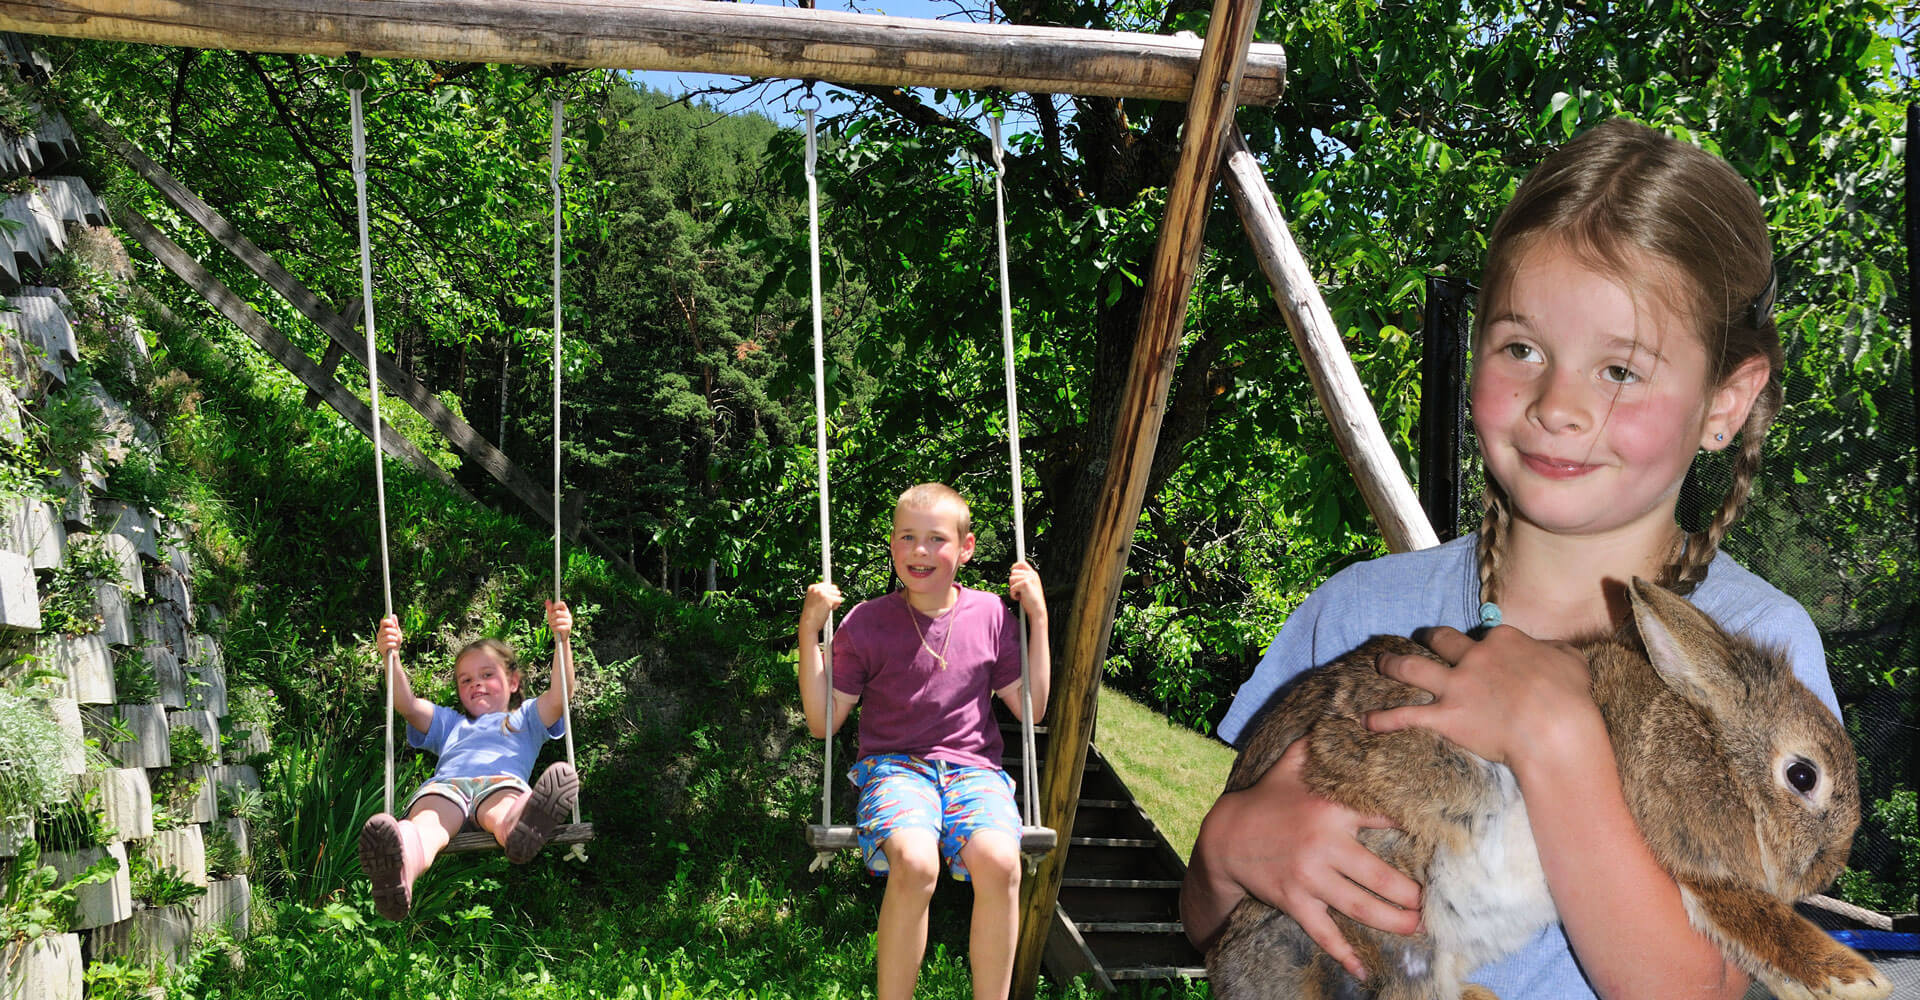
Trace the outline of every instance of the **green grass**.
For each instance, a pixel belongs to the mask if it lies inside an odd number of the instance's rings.
[[[1099,696],[1096,745],[1184,861],[1190,854],[1202,819],[1223,788],[1235,756],[1233,749],[1176,724],[1123,694],[1103,687]]]

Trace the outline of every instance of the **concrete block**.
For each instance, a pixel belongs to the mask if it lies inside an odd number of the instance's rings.
[[[22,419],[20,401],[9,385],[0,381],[0,439],[17,447],[24,446],[26,440],[25,425]]]
[[[19,295],[8,300],[15,309],[0,313],[0,328],[9,329],[22,348],[28,361],[55,382],[64,385],[68,378],[68,367],[78,360],[77,342],[71,324],[57,303],[48,297]]]
[[[76,334],[67,315],[72,305],[63,291],[57,287],[37,286],[24,286],[12,300],[21,315],[34,317],[33,322],[42,328],[38,340],[41,346],[68,366],[80,361]]]
[[[154,831],[152,811],[153,807],[151,788],[146,771],[140,768],[120,768],[101,771],[89,771],[76,779],[82,789],[95,791],[105,822],[123,838],[140,839],[151,836]]]
[[[61,766],[67,775],[81,775],[87,770],[87,761],[82,711],[78,703],[71,698],[47,698],[43,703],[63,738],[61,742]]]
[[[57,216],[63,220],[84,225],[105,225],[108,220],[106,209],[81,177],[74,176],[45,176],[38,178],[43,196]]]
[[[217,658],[201,660],[187,668],[187,693],[190,707],[206,709],[216,717],[223,717],[228,714],[229,706],[227,678],[223,667]]]
[[[146,594],[145,575],[136,543],[125,535],[117,532],[90,534],[113,559],[117,568],[115,580],[128,595],[142,595]]]
[[[163,559],[173,571],[184,580],[191,579],[191,555],[189,534],[185,527],[176,522],[166,521],[160,529],[160,548]]]
[[[56,869],[63,883],[71,880],[99,861],[110,857],[118,864],[118,871],[111,881],[80,887],[76,892],[74,930],[81,930],[109,925],[126,920],[133,912],[130,884],[130,876],[125,843],[117,843],[70,852],[44,852],[41,857],[44,863]]]
[[[110,646],[127,646],[140,644],[133,628],[130,607],[123,590],[119,585],[110,583],[95,583],[93,587],[96,608],[102,618],[101,638]]]
[[[228,761],[244,761],[268,752],[271,748],[269,734],[261,730],[243,730],[234,728],[229,719],[227,734],[227,751],[225,756]]]
[[[172,906],[137,910],[129,919],[95,930],[91,938],[91,953],[95,956],[131,962],[163,965],[171,970],[181,962],[191,944],[193,924],[191,903]]]
[[[191,633],[188,638],[186,660],[192,663],[209,664],[223,668],[224,662],[223,650],[217,640],[205,633]]]
[[[81,939],[77,933],[66,933],[41,937],[29,942],[7,942],[0,946],[0,998],[7,1000],[82,1000],[84,985]]]
[[[222,765],[211,768],[211,779],[219,789],[233,790],[243,788],[249,789],[257,793],[262,791],[262,784],[256,769],[247,765]]]
[[[36,571],[57,569],[62,563],[66,540],[66,528],[52,505],[44,501],[25,502],[23,534],[26,546],[25,554],[29,556]]]
[[[217,819],[217,799],[214,783],[207,767],[196,767],[190,769],[193,776],[200,779],[197,792],[180,812],[189,823],[198,824],[210,823]]]
[[[232,816],[221,820],[229,836],[234,842],[243,861],[250,860],[253,855],[251,848],[251,834],[249,821],[240,817]]]
[[[105,499],[98,505],[101,519],[113,534],[124,537],[131,543],[139,559],[145,563],[160,562],[159,534],[154,518],[147,511],[122,501]],[[139,576],[139,567],[135,566],[133,575],[136,580]]]
[[[0,551],[0,630],[37,631],[41,626],[39,597],[31,558],[16,553]]]
[[[250,881],[246,875],[237,875],[230,878],[209,883],[207,894],[195,900],[197,927],[208,929],[224,927],[236,938],[246,938],[250,933],[250,912],[252,896]]]
[[[93,523],[93,501],[85,483],[73,473],[63,470],[52,483],[56,513],[71,531],[87,531]]]
[[[213,712],[203,709],[189,709],[167,712],[167,722],[170,729],[190,729],[196,732],[216,759],[219,751],[219,725]]]
[[[159,645],[151,645],[142,648],[142,654],[153,668],[159,686],[158,703],[168,708],[187,708],[185,673],[173,651],[167,647]]]
[[[101,450],[107,466],[116,466],[125,462],[129,454],[138,452],[151,462],[158,461],[160,457],[160,443],[158,435],[146,421],[96,383],[89,384],[87,398],[100,413],[106,438]]]
[[[175,572],[169,564],[161,563],[147,567],[146,575],[146,592],[158,600],[173,602],[181,609],[183,619],[189,623],[193,622],[193,605],[186,578]]]
[[[139,632],[146,644],[166,647],[179,658],[188,652],[188,627],[181,609],[170,602],[155,602],[137,606],[134,610]]]
[[[83,704],[112,704],[117,701],[113,678],[112,657],[104,638],[98,633],[75,637],[60,635],[41,635],[38,641],[38,652],[44,665],[66,676],[65,695]]]
[[[172,760],[169,741],[170,730],[166,709],[161,704],[124,704],[115,706],[115,715],[136,735],[132,742],[107,743],[103,730],[96,734],[105,752],[116,759],[122,767],[155,768],[171,766]]]
[[[32,841],[34,834],[34,826],[31,817],[24,817],[10,823],[0,822],[0,859],[8,859],[16,856],[23,845]],[[231,833],[231,824],[239,822],[244,830],[244,822],[235,817],[227,820]],[[243,843],[242,852],[245,857],[245,847]],[[4,997],[4,993],[0,991],[0,997]]]
[[[156,865],[173,869],[186,881],[202,886],[208,885],[205,845],[201,825],[188,825],[169,830],[159,831],[145,841],[144,853],[148,860]]]

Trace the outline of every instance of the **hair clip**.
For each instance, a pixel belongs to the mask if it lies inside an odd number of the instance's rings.
[[[1778,269],[1770,266],[1769,282],[1748,306],[1746,319],[1749,327],[1758,328],[1771,317],[1778,287]]]

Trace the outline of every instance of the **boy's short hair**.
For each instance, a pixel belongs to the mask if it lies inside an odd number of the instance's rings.
[[[959,532],[962,536],[970,534],[970,507],[961,495],[950,487],[940,483],[928,482],[915,485],[902,492],[896,503],[896,510],[902,509],[924,511],[933,509],[944,503],[951,503],[959,509]]]

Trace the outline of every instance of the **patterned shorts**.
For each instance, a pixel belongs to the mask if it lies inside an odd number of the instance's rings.
[[[856,816],[858,842],[866,868],[876,876],[888,871],[888,861],[880,846],[895,832],[904,828],[924,828],[938,835],[940,851],[956,880],[971,881],[960,853],[973,835],[982,830],[999,830],[1018,844],[1021,830],[1011,777],[999,768],[966,765],[899,754],[884,754],[860,758],[848,775],[861,791]]]
[[[430,795],[442,797],[457,804],[467,818],[474,818],[479,805],[494,794],[507,791],[517,791],[523,794],[531,792],[528,784],[518,777],[503,774],[478,777],[462,777],[431,780],[420,788],[407,803],[406,811],[409,815],[417,803],[423,798]]]

